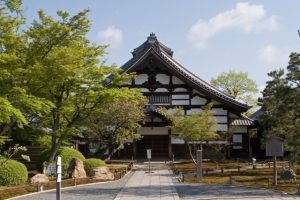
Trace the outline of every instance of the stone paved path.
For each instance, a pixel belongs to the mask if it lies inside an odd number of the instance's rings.
[[[166,167],[164,164],[155,165],[155,168],[150,169],[150,174],[148,169],[147,165],[138,165],[137,168],[138,168],[134,174],[126,184],[125,186],[117,196],[115,200],[162,200],[160,199],[167,200],[180,200],[173,184],[172,177],[174,177],[170,171]]]

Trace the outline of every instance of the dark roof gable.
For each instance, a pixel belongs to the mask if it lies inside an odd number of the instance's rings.
[[[151,33],[150,35],[144,43],[138,47],[134,49],[132,53],[133,57],[121,67],[123,73],[126,72],[130,72],[131,69],[142,60],[150,53],[153,53],[163,61],[165,62],[168,67],[187,80],[198,88],[205,92],[216,99],[228,105],[228,104],[235,107],[235,109],[239,110],[240,112],[244,112],[248,110],[249,106],[245,104],[238,101],[232,97],[224,93],[211,85],[197,76],[184,67],[172,58],[173,52],[170,48],[164,45],[158,41],[154,33]]]

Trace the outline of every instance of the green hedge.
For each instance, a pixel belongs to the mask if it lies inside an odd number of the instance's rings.
[[[63,147],[58,150],[57,155],[60,155],[62,158],[62,170],[63,176],[67,175],[67,170],[71,160],[73,159],[71,158],[77,158],[84,162],[85,158],[82,154],[82,153],[72,148],[64,147]],[[39,160],[37,164],[37,171],[38,169],[41,173],[43,169],[43,163],[48,161],[48,159],[50,155],[50,150],[48,149],[41,153]]]
[[[9,185],[16,185],[21,184],[26,182],[28,178],[28,172],[26,166],[20,162],[19,162],[15,160],[8,160],[0,166],[0,185],[6,186]]]
[[[89,158],[91,159],[86,159],[84,162],[84,168],[86,172],[87,176],[91,176],[92,174],[93,169],[97,168],[95,167],[106,166],[106,164],[103,160],[94,158]]]

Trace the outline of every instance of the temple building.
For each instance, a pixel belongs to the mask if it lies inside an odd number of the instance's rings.
[[[201,108],[210,102],[213,102],[212,113],[216,117],[218,122],[217,131],[231,134],[230,141],[214,141],[221,143],[230,143],[231,155],[241,155],[248,156],[249,146],[248,128],[252,125],[253,121],[242,114],[248,110],[249,106],[236,100],[230,96],[217,89],[197,76],[173,59],[173,51],[168,47],[158,41],[154,33],[151,33],[145,42],[132,51],[132,58],[122,66],[122,73],[130,73],[135,72],[137,77],[124,87],[139,88],[143,95],[147,97],[148,103],[146,110],[147,117],[145,122],[139,132],[143,137],[138,141],[129,140],[124,147],[120,155],[124,156],[138,158],[146,158],[146,149],[152,149],[152,157],[158,157],[171,158],[172,156],[179,157],[185,156],[187,152],[185,141],[177,137],[175,133],[169,128],[170,122],[166,116],[160,112],[159,107],[163,106],[171,113],[175,111],[176,107],[182,107],[185,115],[201,111]]]

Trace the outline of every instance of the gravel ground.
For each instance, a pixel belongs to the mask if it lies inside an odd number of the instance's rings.
[[[292,196],[283,194],[283,193],[270,190],[252,187],[239,186],[229,185],[205,185],[187,184],[175,183],[175,187],[179,196],[182,200],[203,199],[260,199],[284,199]]]
[[[107,183],[102,183],[90,185],[80,186],[75,187],[71,188],[62,189],[61,198],[63,200],[80,200],[84,199],[93,200],[97,200],[101,199],[106,200],[113,200],[126,183],[133,173],[131,172],[124,177],[120,180],[115,181]],[[15,198],[13,199],[22,200],[52,200],[56,199],[56,191],[51,191],[49,192],[44,192],[23,197]]]

